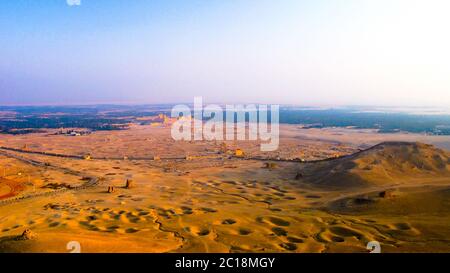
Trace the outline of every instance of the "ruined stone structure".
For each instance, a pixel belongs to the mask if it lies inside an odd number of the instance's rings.
[[[238,148],[238,149],[235,150],[235,156],[238,157],[244,157],[244,153],[243,150]]]
[[[130,179],[127,179],[126,182],[125,188],[128,189],[130,189],[134,187],[135,185],[134,181]]]

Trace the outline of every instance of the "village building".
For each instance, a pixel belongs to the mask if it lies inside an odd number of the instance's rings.
[[[244,155],[244,153],[242,149],[239,148],[235,150],[235,156],[238,157],[243,157]]]

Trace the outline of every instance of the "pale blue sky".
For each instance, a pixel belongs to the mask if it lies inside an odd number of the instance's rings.
[[[450,106],[450,38],[448,34],[450,25],[450,2],[445,0],[312,0],[308,1],[296,0],[204,0],[156,1],[132,0],[81,0],[81,6],[68,6],[65,0],[15,0],[0,2],[0,104],[164,103],[175,102],[192,102],[194,96],[203,96],[205,102],[247,102],[313,105],[367,105]]]

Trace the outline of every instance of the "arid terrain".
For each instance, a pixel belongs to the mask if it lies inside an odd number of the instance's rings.
[[[21,135],[0,134],[0,252],[68,252],[67,243],[73,241],[80,242],[82,252],[367,252],[366,246],[369,241],[380,241],[382,252],[450,252],[450,178],[450,137],[403,133],[381,134],[374,131],[339,128],[303,129],[294,125],[281,125],[280,150],[269,153],[261,153],[257,142],[210,141],[186,142],[171,140],[169,126],[135,125],[126,130],[94,132],[86,135],[72,136],[54,134],[54,130]],[[237,148],[245,152],[243,157],[234,156]]]

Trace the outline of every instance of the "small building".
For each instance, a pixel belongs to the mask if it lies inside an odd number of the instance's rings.
[[[244,155],[244,154],[243,150],[238,148],[238,149],[235,150],[235,156],[238,157],[243,157]]]

